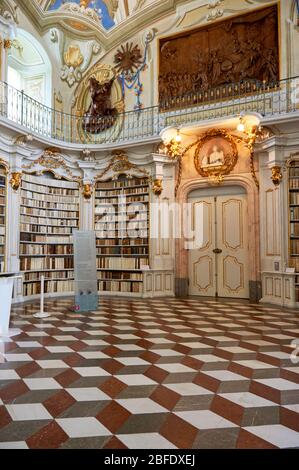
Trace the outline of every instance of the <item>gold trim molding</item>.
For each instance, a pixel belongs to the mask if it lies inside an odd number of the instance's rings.
[[[61,179],[65,178],[66,180],[80,183],[82,178],[74,175],[68,167],[60,153],[60,149],[54,147],[46,148],[41,156],[27,165],[24,165],[21,167],[29,173],[34,173],[41,176],[44,173],[48,171],[54,175],[56,179]],[[40,170],[38,171],[34,170],[30,172],[35,166],[41,166],[45,168],[44,170]],[[62,169],[67,175],[61,175],[55,172],[58,169]]]
[[[136,172],[145,177],[149,178],[150,182],[152,182],[151,176],[148,171],[130,162],[128,157],[126,153],[121,150],[117,150],[113,155],[110,161],[103,171],[95,176],[95,181],[99,181],[111,170],[114,174],[112,179],[117,179],[119,175],[123,173],[127,174],[132,170]]]

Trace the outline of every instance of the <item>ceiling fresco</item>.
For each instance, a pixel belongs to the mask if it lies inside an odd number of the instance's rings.
[[[75,0],[71,1],[67,0],[52,0],[49,5],[46,9],[49,11],[53,11],[58,10],[64,5],[68,3],[73,3],[78,5],[84,8],[88,8],[93,9],[96,13],[98,17],[100,22],[106,30],[108,30],[115,25],[114,21],[111,17],[108,10],[107,6],[103,0]],[[80,26],[78,23],[78,27]],[[77,25],[72,25],[75,26]]]

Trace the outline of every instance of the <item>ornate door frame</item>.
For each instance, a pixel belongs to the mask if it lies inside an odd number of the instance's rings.
[[[248,236],[249,240],[248,249],[252,256],[249,257],[249,280],[250,300],[255,302],[259,300],[261,293],[260,258],[259,217],[259,193],[250,175],[245,174],[243,175],[228,175],[222,184],[228,186],[241,186],[246,190],[248,203]],[[185,248],[183,238],[178,238],[176,242],[176,296],[188,296],[188,252]],[[176,200],[181,206],[188,202],[188,194],[192,191],[198,189],[202,189],[211,187],[206,180],[191,179],[183,181],[179,189]]]

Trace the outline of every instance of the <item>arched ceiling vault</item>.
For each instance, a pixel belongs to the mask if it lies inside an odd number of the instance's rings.
[[[48,30],[52,28],[59,27],[63,30],[82,39],[93,39],[98,41],[106,51],[117,46],[122,42],[128,40],[135,34],[150,26],[163,17],[176,11],[177,6],[186,2],[186,0],[136,0],[135,9],[132,9],[131,14],[114,26],[107,30],[97,18],[89,12],[85,12],[83,7],[79,12],[78,7],[89,4],[88,10],[92,0],[74,0],[72,3],[65,0],[31,0],[31,1],[17,3],[20,7],[29,17],[38,31],[43,34]],[[110,16],[114,18],[118,13],[119,2],[126,2],[126,0],[93,0],[96,2],[104,2]],[[60,3],[65,2],[58,9],[53,7],[57,2]],[[74,9],[69,7],[70,4],[75,5]]]

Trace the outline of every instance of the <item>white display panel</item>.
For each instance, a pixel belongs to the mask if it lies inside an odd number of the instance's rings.
[[[98,306],[97,274],[96,261],[96,236],[94,231],[74,231],[74,265],[75,287],[75,307],[77,311],[87,311],[96,310]]]

